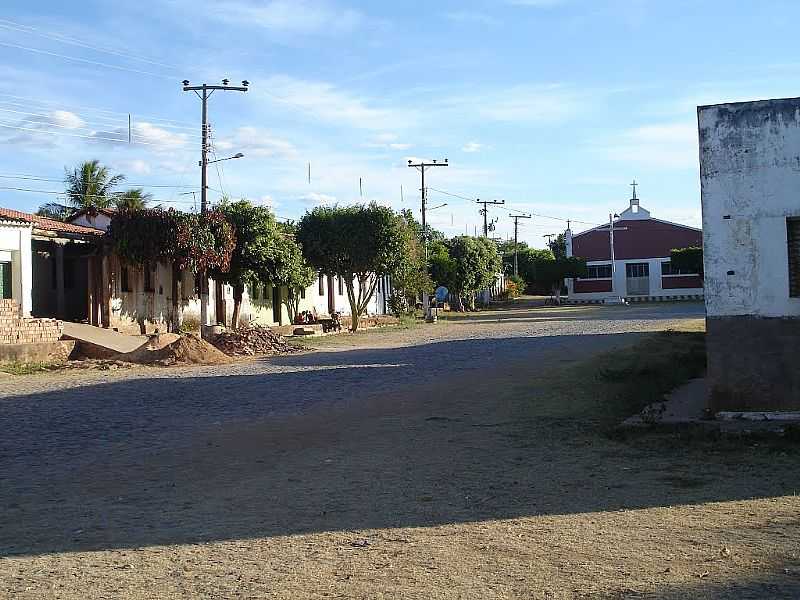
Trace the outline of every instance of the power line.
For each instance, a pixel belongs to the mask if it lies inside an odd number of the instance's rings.
[[[63,178],[58,178],[29,175],[16,175],[0,174],[0,179],[12,179],[36,181],[49,182],[63,182]],[[137,183],[132,183],[125,181],[126,185],[133,187],[160,188],[169,189],[197,189],[196,186],[184,185],[155,184]]]
[[[50,56],[102,67],[165,79],[173,81],[174,77],[152,72],[115,65],[108,63],[81,58],[48,51],[12,43],[0,41],[0,46],[23,50],[38,54]]]
[[[103,113],[117,114],[124,118],[132,111],[119,111],[97,107],[68,105],[50,100],[45,100],[0,92],[0,97],[11,98],[16,100],[20,100],[26,102],[23,104],[5,100],[0,101],[7,104],[15,104],[25,107],[29,107],[31,103],[40,104],[46,106],[55,106],[59,108],[74,110],[80,110]],[[151,115],[136,114],[139,118],[143,118],[149,121],[160,121],[185,125],[187,129],[193,129],[190,122],[164,118]]]
[[[0,28],[31,34],[62,43],[73,45],[98,52],[142,62],[175,70],[179,70],[178,66],[151,60],[147,58],[127,52],[96,46],[75,38],[58,33],[48,32],[42,30],[34,27],[18,23],[5,19],[0,19]]]
[[[30,193],[36,193],[54,195],[66,198],[69,197],[67,193],[63,191],[44,190],[9,186],[0,186],[0,190],[11,191],[16,191]],[[152,202],[167,203],[173,203],[177,204],[182,203],[193,203],[189,200],[184,201],[168,200],[153,199]],[[81,197],[92,198],[103,198],[107,199],[114,196],[113,193],[111,196],[107,196],[91,194],[82,194]]]
[[[124,144],[128,143],[126,132],[119,132],[121,137],[117,138],[104,137],[95,135],[88,135],[75,133],[73,134],[62,131],[52,131],[45,129],[18,126],[0,122],[0,126],[5,128],[44,134],[55,135],[64,135],[70,137],[74,137],[94,140],[109,141]],[[133,141],[136,145],[157,146],[163,147],[169,144],[162,144],[151,142],[145,142],[134,138]],[[53,124],[46,124],[49,126],[71,129],[68,126]],[[176,145],[182,145],[187,141],[183,139],[174,141]],[[113,131],[108,133],[115,135]]]

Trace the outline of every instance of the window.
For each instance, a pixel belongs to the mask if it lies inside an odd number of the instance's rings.
[[[0,299],[12,299],[12,262],[0,262]]]
[[[318,288],[318,292],[320,296],[324,296],[325,292],[325,289],[323,275],[321,272],[319,276]]]
[[[150,263],[144,263],[144,291],[149,292],[155,292],[154,283],[154,274],[155,270],[154,266]]]
[[[604,279],[612,277],[612,268],[610,264],[606,264],[604,265],[591,265],[587,266],[587,275],[580,279]]]
[[[301,299],[305,299],[306,295],[306,289],[301,287],[300,294]]]
[[[649,263],[627,263],[626,266],[626,278],[640,278],[649,277]]]
[[[343,290],[343,280],[341,276],[340,276],[336,279],[338,279],[338,293],[339,295],[343,295],[344,291]]]
[[[787,219],[788,265],[789,277],[789,293],[790,297],[800,297],[800,217],[795,217]]]
[[[130,281],[129,270],[127,266],[121,266],[120,278],[121,292],[131,292],[130,285]]]
[[[661,262],[661,272],[663,276],[670,275],[699,275],[691,269],[681,268],[673,266],[670,262]]]
[[[251,284],[250,287],[249,293],[251,300],[259,300],[259,287],[261,287],[257,284]]]

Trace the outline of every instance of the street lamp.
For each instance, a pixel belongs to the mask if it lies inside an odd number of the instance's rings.
[[[207,161],[206,164],[211,164],[228,160],[239,159],[244,157],[243,153],[239,152],[239,153],[229,157],[218,159]],[[199,162],[199,165],[202,166],[202,162]]]

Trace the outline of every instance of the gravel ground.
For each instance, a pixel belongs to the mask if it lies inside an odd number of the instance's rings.
[[[565,395],[555,395],[550,377],[598,352],[625,348],[649,331],[699,324],[702,306],[678,304],[654,306],[545,309],[523,306],[405,330],[386,330],[325,340],[321,351],[215,367],[73,372],[3,378],[0,389],[0,598],[303,598],[307,597],[384,598],[761,597],[798,597],[798,478],[793,456],[758,455],[745,464],[736,456],[737,478],[728,478],[731,466],[725,456],[710,460],[690,448],[644,448],[598,437],[587,414]]]

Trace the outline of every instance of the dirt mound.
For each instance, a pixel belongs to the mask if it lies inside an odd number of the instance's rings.
[[[249,325],[233,331],[226,331],[216,336],[212,341],[215,347],[230,356],[244,356],[267,355],[285,354],[297,352],[299,348],[289,345],[281,335],[274,332],[268,327],[256,325]]]
[[[184,335],[165,345],[152,349],[145,346],[127,354],[120,355],[118,359],[123,361],[154,365],[169,366],[178,364],[195,365],[212,365],[228,363],[232,360],[209,343],[193,335]]]

